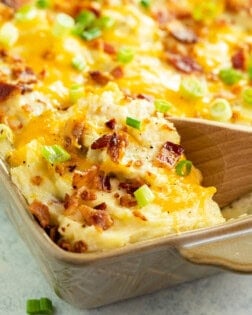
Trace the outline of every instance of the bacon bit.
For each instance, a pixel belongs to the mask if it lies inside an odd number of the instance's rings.
[[[7,51],[3,49],[0,49],[0,58],[5,59],[8,55]]]
[[[17,85],[9,84],[4,82],[0,82],[0,102],[4,101],[11,96],[21,91]]]
[[[96,196],[95,192],[88,190],[83,190],[80,194],[81,199],[86,201],[95,200],[96,200],[97,197]]]
[[[121,206],[131,208],[129,207],[133,207],[137,205],[137,203],[134,197],[130,194],[126,194],[122,196],[121,196],[119,200]]]
[[[52,241],[56,243],[59,240],[60,236],[59,232],[58,231],[58,226],[50,226],[50,225],[46,227],[45,226],[45,230],[47,234],[50,238]]]
[[[114,195],[114,199],[115,197],[116,199],[120,197],[120,194],[116,192]]]
[[[167,141],[161,148],[159,153],[156,158],[158,162],[167,166],[172,167],[176,164],[177,161],[183,153],[184,151],[183,147],[177,144]]]
[[[118,187],[122,189],[126,190],[127,193],[132,195],[137,189],[143,185],[143,182],[140,180],[134,179],[136,180],[130,180],[132,181],[128,180],[127,182],[123,182],[119,183],[119,186]]]
[[[108,212],[104,210],[100,210],[94,209],[85,205],[83,205],[79,208],[83,216],[85,223],[90,226],[93,225],[103,229],[104,230],[106,230],[113,225],[113,221]]]
[[[134,210],[133,213],[134,216],[138,218],[139,218],[144,221],[148,221],[146,217],[139,211],[138,210]]]
[[[198,42],[198,38],[194,31],[193,30],[188,28],[180,22],[177,21],[175,22],[170,23],[169,27],[169,31],[170,33],[173,37],[174,38],[180,42],[187,44],[192,44]]]
[[[171,18],[171,16],[167,10],[161,10],[163,11],[159,10],[161,11],[154,12],[153,17],[158,23],[161,26],[163,26],[167,24]]]
[[[107,84],[111,79],[111,77],[107,74],[103,73],[99,71],[90,71],[89,74],[92,80],[96,83],[103,86]]]
[[[40,225],[44,228],[50,225],[50,215],[48,206],[36,200],[35,199],[29,207],[30,212],[31,212],[38,221]]]
[[[107,208],[107,204],[104,202],[103,202],[99,204],[94,207],[94,209],[101,210],[105,210]]]
[[[93,150],[106,148],[108,146],[112,136],[109,134],[102,136],[96,140],[91,144],[91,149],[93,149]]]
[[[112,68],[111,74],[115,79],[119,79],[123,77],[124,76],[124,72],[122,67],[120,66],[115,67],[113,70]]]
[[[58,244],[59,247],[66,251],[67,251],[71,252],[72,250],[72,246],[70,242],[63,239],[59,240],[57,244]]]
[[[136,97],[139,99],[143,99],[149,101],[153,101],[153,97],[145,94],[138,94]]]
[[[107,191],[107,192],[111,191],[111,189],[110,176],[108,175],[103,176],[105,175],[103,175],[101,179],[103,180],[101,180],[102,184],[102,189],[103,191]]]
[[[200,72],[204,71],[203,70],[201,66],[193,59],[189,56],[184,56],[176,54],[168,54],[167,57],[167,61],[171,63],[176,69],[181,71],[185,73]]]
[[[41,182],[42,184],[43,178],[41,176],[37,175],[38,176],[35,176],[31,178],[31,181],[33,185],[40,186]]]
[[[245,57],[243,49],[241,49],[237,51],[231,58],[232,63],[233,67],[233,68],[241,70],[244,70],[245,68]]]
[[[83,253],[87,251],[88,250],[88,246],[84,241],[80,240],[81,241],[76,241],[73,245],[73,249],[72,251],[76,253]]]
[[[127,140],[125,135],[118,135],[118,134],[114,132],[111,137],[109,142],[107,151],[110,156],[112,161],[116,163],[117,163],[124,150],[127,145]]]
[[[82,136],[83,138],[84,128],[84,123],[82,122],[76,122],[73,127],[72,131],[72,135],[75,139],[75,141],[79,144],[81,144]]]
[[[243,9],[249,9],[251,6],[251,1],[249,0],[246,1],[242,0],[226,0],[226,5],[227,9],[234,12],[238,12]]]
[[[67,166],[70,173],[71,173],[76,169],[77,165],[71,165]]]
[[[89,187],[93,182],[95,177],[99,176],[98,175],[99,168],[97,166],[93,165],[91,168],[84,172],[76,171],[74,171],[73,180],[72,184],[73,188],[78,189],[84,186]]]
[[[111,55],[117,54],[115,53],[117,52],[115,47],[112,45],[108,43],[104,42],[103,43],[103,51],[108,54]]]
[[[13,69],[12,72],[13,77],[19,81],[19,83],[32,84],[37,82],[37,78],[35,74],[31,68],[29,67],[25,67],[23,70],[20,66],[18,67]]]
[[[10,7],[10,8],[17,9],[24,5],[24,4],[28,3],[28,0],[2,0],[1,2],[6,5]]]
[[[113,119],[111,119],[104,124],[109,128],[109,129],[114,130],[116,125],[116,121],[114,117]]]

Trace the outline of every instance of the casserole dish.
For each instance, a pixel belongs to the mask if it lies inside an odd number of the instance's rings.
[[[111,154],[114,142],[123,144],[123,152],[127,142],[124,138],[117,137],[116,133],[104,135],[105,128],[114,129],[111,125],[113,118],[123,121],[119,126],[124,133],[130,125],[134,135],[142,145],[140,126],[150,122],[149,116],[144,113],[143,118],[137,111],[143,102],[155,114],[155,120],[165,120],[164,130],[168,130],[166,118],[170,115],[186,115],[249,124],[251,119],[244,114],[251,101],[250,77],[252,68],[244,61],[250,56],[247,50],[241,51],[231,45],[230,53],[234,53],[233,64],[240,67],[239,71],[222,68],[222,61],[212,53],[211,65],[208,57],[202,58],[201,35],[209,45],[213,36],[205,39],[205,32],[197,34],[198,18],[197,14],[191,30],[183,27],[183,23],[168,24],[169,18],[160,16],[159,5],[166,2],[156,0],[155,17],[153,21],[152,13],[139,6],[139,2],[125,1],[127,5],[120,7],[116,0],[105,12],[96,1],[90,7],[88,1],[83,1],[80,14],[76,16],[75,9],[80,9],[77,0],[72,8],[67,1],[55,1],[56,12],[27,6],[15,12],[6,10],[6,18],[0,32],[1,45],[9,49],[1,51],[3,77],[1,98],[3,111],[1,118],[7,140],[13,140],[11,130],[15,130],[17,150],[10,158],[9,152],[12,141],[6,147],[6,159],[12,167],[12,179],[16,178],[20,192],[33,185],[31,190],[23,194],[30,204],[36,198],[36,189],[42,182],[47,189],[47,183],[38,172],[34,173],[32,168],[39,160],[36,155],[27,162],[24,152],[34,153],[39,146],[34,145],[32,138],[44,146],[39,151],[47,161],[42,160],[42,169],[48,171],[48,177],[53,183],[53,173],[58,178],[64,176],[64,167],[53,168],[49,152],[52,147],[63,154],[62,162],[71,160],[70,155],[65,149],[83,159],[88,154],[99,163],[110,155],[109,166],[113,165],[113,171],[119,169],[118,159],[121,154],[120,145],[115,156]],[[190,262],[219,266],[244,272],[251,272],[251,217],[240,218],[215,227],[144,241],[106,252],[80,254],[62,251],[36,223],[27,209],[27,203],[11,182],[7,168],[1,163],[0,174],[3,198],[8,205],[7,214],[34,254],[51,285],[63,299],[80,308],[92,308],[149,292],[216,272],[216,267],[196,266]],[[61,203],[61,209],[69,210],[71,203],[60,180],[62,195],[50,200],[56,208]],[[161,140],[153,122],[148,128],[150,135],[146,135],[150,150],[154,149],[150,139],[155,143]],[[233,27],[220,20],[218,25],[227,41],[221,55],[223,57],[231,42],[226,34],[226,26]],[[211,72],[216,62],[221,75],[210,73],[209,90],[205,89],[204,69]],[[77,179],[83,178],[86,169],[75,169],[78,165],[69,165],[67,174],[74,171]],[[130,115],[124,115],[125,101],[132,103]],[[74,113],[73,126],[65,124],[69,113]],[[212,109],[220,106],[226,110],[224,117]],[[87,105],[94,116],[89,116],[80,111]],[[119,91],[120,97],[111,95],[111,88]],[[113,220],[107,220],[104,231],[113,224]],[[124,25],[125,18],[124,13],[129,17],[130,25]],[[130,47],[123,47],[121,42],[127,39]],[[109,12],[115,20],[115,26],[108,17]],[[230,104],[222,98],[231,95]],[[30,179],[23,169],[35,175]],[[68,181],[70,188],[81,188]],[[106,108],[111,116],[103,118]],[[245,104],[236,104],[243,96]],[[94,150],[101,150],[105,154],[94,154]],[[93,225],[87,220],[81,227]],[[186,55],[192,53],[198,62]],[[237,85],[230,88],[230,74],[232,82]],[[92,100],[86,105],[88,93]],[[85,58],[80,60],[76,50]],[[105,98],[99,97],[103,88]],[[220,46],[210,45],[214,51]],[[170,27],[163,24],[163,17]],[[189,48],[197,43],[195,50]],[[123,115],[118,115],[119,109],[123,111]],[[102,132],[98,122],[101,118]],[[251,40],[246,32],[246,41]],[[106,138],[102,146],[97,145]],[[86,26],[87,16],[91,19]],[[249,70],[248,75],[240,72]],[[65,12],[56,14],[57,10]],[[160,148],[166,152],[164,145]],[[169,214],[166,202],[165,209]]]
[[[89,253],[79,254],[66,252],[59,248],[37,224],[32,216],[27,210],[25,201],[10,180],[7,169],[1,161],[0,167],[1,197],[6,203],[6,213],[36,259],[42,271],[52,287],[59,296],[71,304],[79,308],[93,308],[125,299],[149,293],[187,281],[211,275],[219,271],[216,266],[242,272],[252,272],[252,217],[249,216],[230,221],[218,226],[190,232],[186,232],[181,235],[174,235],[130,245],[124,248],[102,253]]]

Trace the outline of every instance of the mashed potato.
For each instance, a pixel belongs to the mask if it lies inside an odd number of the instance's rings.
[[[54,241],[65,250],[77,252],[90,252],[106,250],[149,239],[219,224],[225,221],[218,206],[212,199],[215,187],[201,187],[201,174],[186,158],[178,133],[168,118],[173,115],[199,117],[237,123],[252,124],[250,84],[251,76],[250,48],[252,44],[249,25],[236,22],[242,13],[245,21],[250,13],[245,3],[234,3],[230,1],[213,1],[210,9],[204,5],[198,6],[197,1],[184,1],[177,5],[172,1],[154,1],[150,3],[143,1],[55,1],[46,7],[41,7],[41,2],[30,2],[19,8],[16,1],[12,9],[0,3],[0,155],[9,165],[12,179],[27,200],[31,212]],[[225,110],[216,114],[216,101],[225,100]],[[207,20],[201,17],[208,11]]]

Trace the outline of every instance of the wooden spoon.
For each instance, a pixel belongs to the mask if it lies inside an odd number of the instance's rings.
[[[214,186],[218,189],[214,198],[221,208],[222,207],[229,204],[233,201],[252,190],[252,127],[240,126],[223,123],[214,122],[202,119],[188,118],[171,118],[171,119],[181,136],[181,144],[185,149],[185,153],[188,159],[192,160],[194,164],[203,174],[203,186]]]

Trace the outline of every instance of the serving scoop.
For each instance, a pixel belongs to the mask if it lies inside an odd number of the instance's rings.
[[[192,118],[171,118],[181,137],[181,143],[185,150],[185,154],[202,173],[203,177],[203,186],[215,186],[217,189],[214,199],[222,208],[252,190],[252,127],[234,125],[210,121],[202,119]]]

